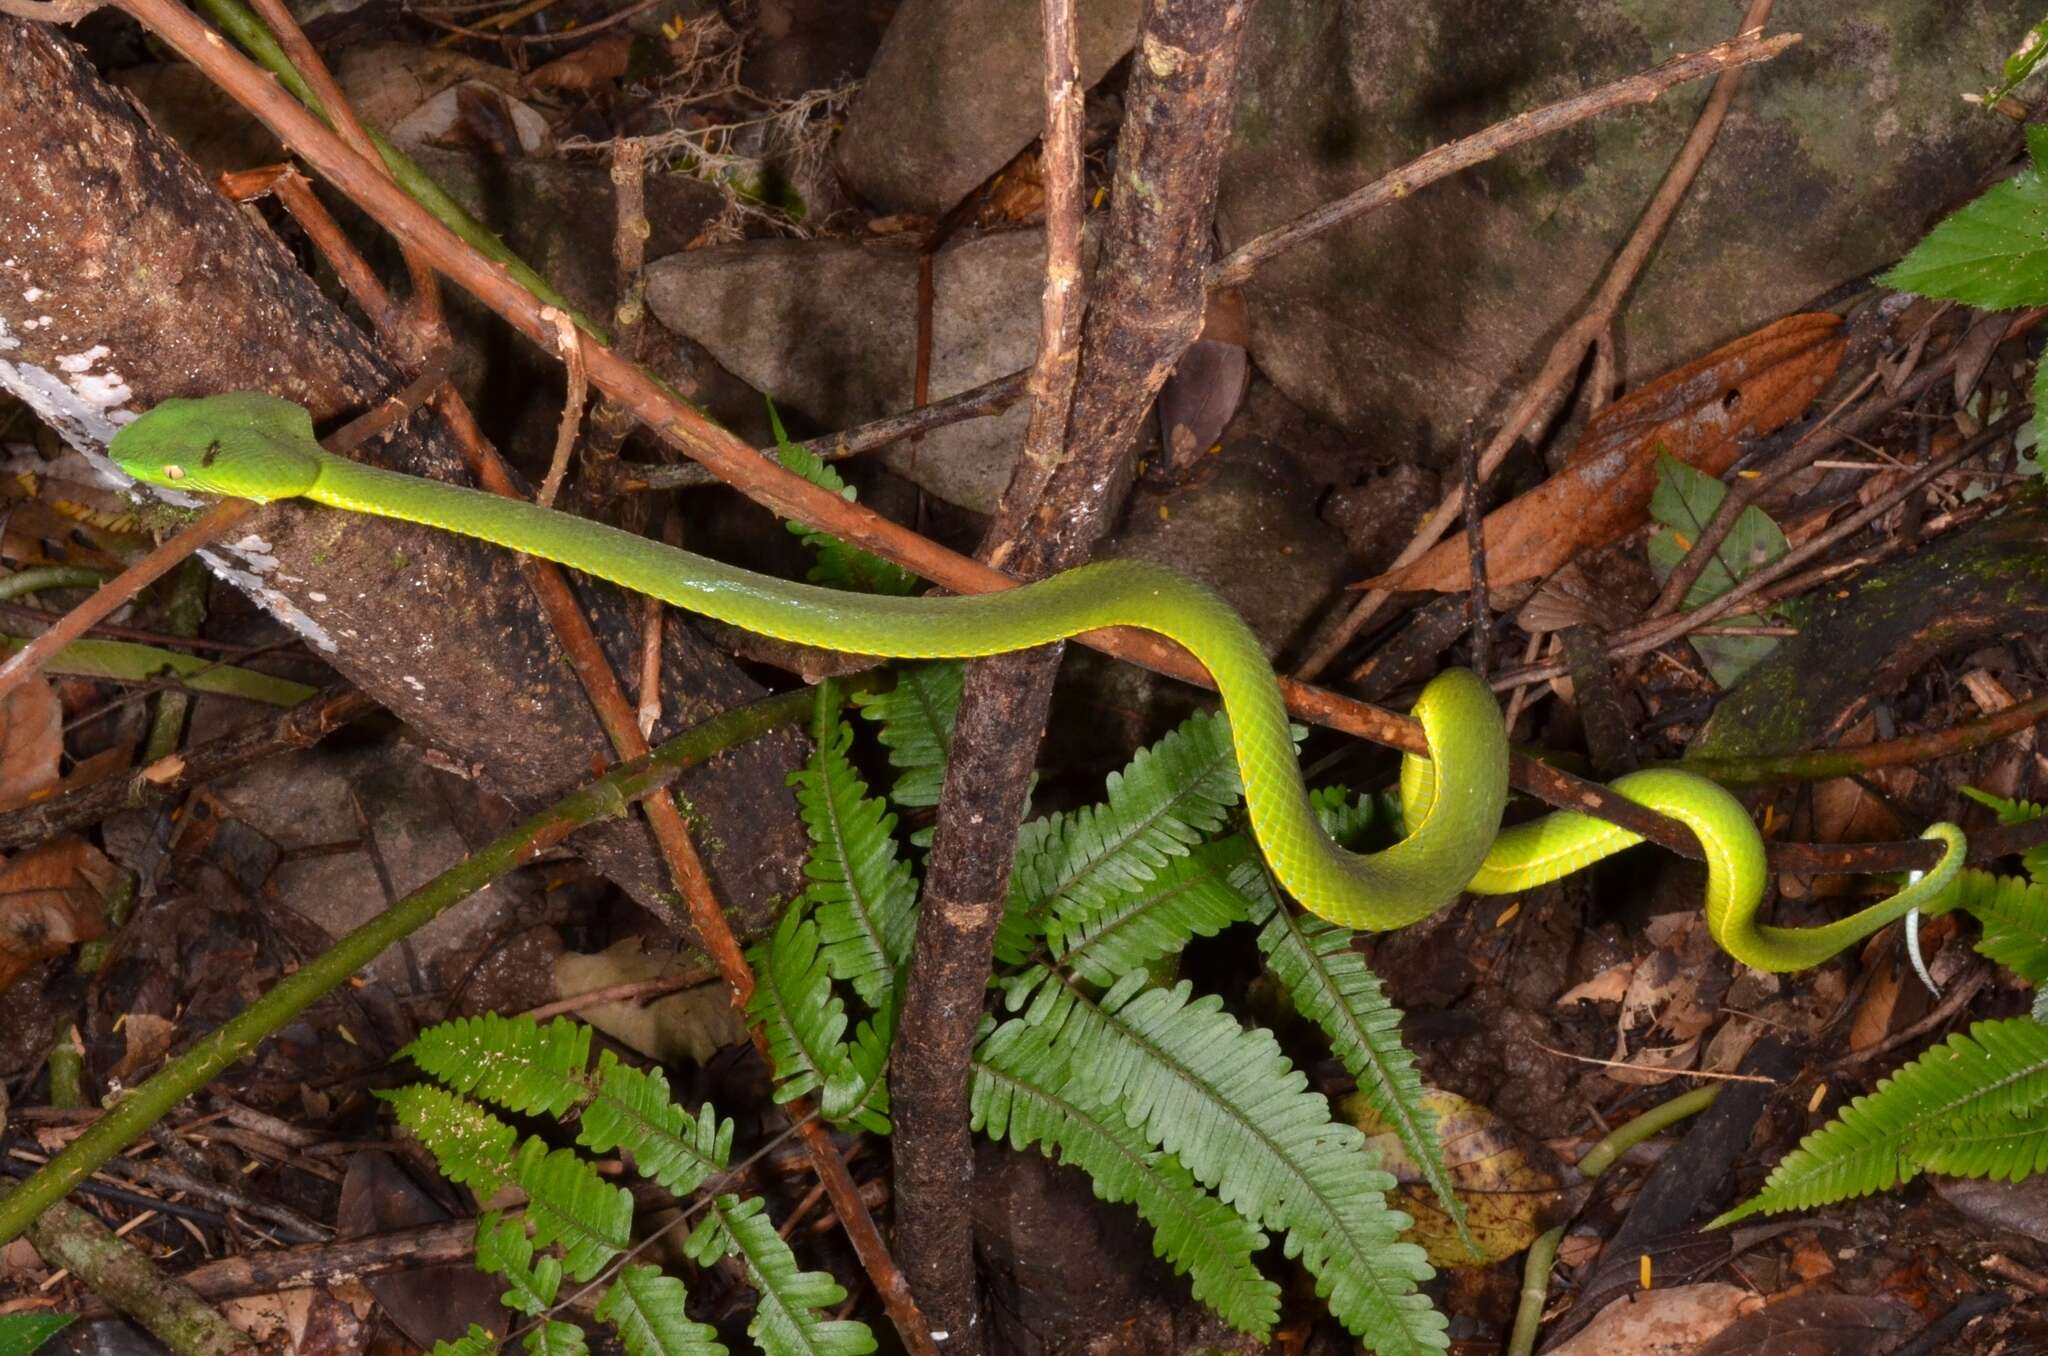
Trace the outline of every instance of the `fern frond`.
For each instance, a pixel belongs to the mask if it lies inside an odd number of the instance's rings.
[[[1020,1150],[1039,1144],[1042,1152],[1087,1173],[1100,1200],[1131,1203],[1153,1230],[1155,1255],[1168,1260],[1176,1274],[1189,1274],[1192,1293],[1240,1331],[1267,1339],[1278,1314],[1279,1288],[1257,1270],[1252,1258],[1267,1243],[1265,1233],[1203,1190],[1176,1160],[1151,1148],[1116,1113],[1105,1114],[1062,1096],[1070,1072],[1041,1029],[1011,1021],[993,1031],[981,1042],[971,1069],[970,1097],[973,1128]]]
[[[964,665],[956,660],[895,666],[896,683],[887,691],[856,694],[854,700],[863,717],[878,724],[878,738],[889,752],[889,761],[900,773],[889,793],[890,799],[903,808],[926,808],[938,805],[964,678]]]
[[[530,1356],[588,1356],[587,1340],[581,1329],[575,1325],[557,1320],[548,1319],[529,1330],[522,1342],[523,1350]]]
[[[554,1305],[562,1276],[562,1260],[546,1253],[539,1256],[523,1222],[490,1210],[478,1219],[475,1244],[476,1264],[480,1270],[504,1279],[511,1288],[499,1297],[504,1306],[520,1314],[539,1317]]]
[[[526,1016],[508,1018],[489,1012],[483,1016],[459,1018],[426,1029],[398,1053],[454,1089],[517,1112],[560,1117],[589,1095],[584,1079],[592,1029],[561,1017],[543,1026]]]
[[[1925,1141],[1919,1162],[1922,1170],[1954,1176],[2018,1182],[2048,1169],[2048,1113],[2038,1108],[2031,1114],[2020,1113],[1966,1118]]]
[[[862,1356],[877,1349],[874,1337],[864,1322],[824,1319],[818,1311],[843,1302],[847,1292],[827,1273],[802,1271],[799,1262],[766,1215],[763,1201],[724,1195],[715,1197],[704,1219],[685,1243],[686,1252],[702,1265],[710,1265],[723,1256],[739,1256],[759,1299],[747,1332],[769,1356]]]
[[[1104,803],[1038,821],[1022,836],[1011,888],[1013,906],[1054,913],[1068,926],[1083,926],[1108,900],[1152,881],[1169,860],[1182,856],[1221,825],[1240,796],[1239,776],[1227,720],[1218,713],[1192,717],[1108,778]]]
[[[1963,787],[1961,793],[1993,809],[1997,813],[2001,826],[2011,826],[2029,822],[2048,813],[2048,806],[2030,802],[2010,800],[1970,787]],[[2025,849],[2021,857],[2023,866],[2034,883],[2048,886],[2048,842]]]
[[[496,1356],[499,1339],[476,1323],[471,1323],[466,1334],[452,1342],[445,1340],[437,1341],[430,1351],[428,1356]]]
[[[2008,1123],[2048,1112],[2048,1028],[2026,1018],[1982,1022],[1929,1050],[1879,1083],[1875,1092],[1856,1098],[1836,1119],[1811,1134],[1773,1170],[1758,1195],[1712,1222],[1714,1228],[1757,1214],[1809,1208],[1887,1189],[1918,1174],[1950,1135],[1971,1122]]]
[[[727,1348],[718,1341],[715,1328],[690,1320],[685,1313],[687,1291],[683,1283],[652,1266],[630,1265],[623,1269],[595,1309],[595,1316],[615,1329],[628,1356],[727,1356]]]
[[[825,1104],[820,1108],[827,1119],[839,1124],[857,1125],[877,1134],[888,1135],[891,1131],[886,1073],[894,1027],[893,1016],[887,1012],[860,1024],[847,1048],[848,1059],[854,1076],[855,1093],[852,1100],[842,1105]]]
[[[770,942],[749,949],[748,956],[758,984],[748,1003],[748,1014],[763,1025],[776,1078],[775,1100],[782,1103],[818,1089],[824,1105],[844,1108],[859,1102],[861,1093],[844,1038],[848,1023],[842,1000],[833,992],[829,972],[820,953],[816,923],[802,916],[800,903],[790,907]]]
[[[830,533],[788,520],[785,527],[815,552],[815,563],[806,575],[810,582],[867,593],[907,595],[919,587],[920,578],[899,566],[845,542]],[[830,465],[811,452],[789,441],[772,401],[767,408],[781,466],[852,503],[856,493]]]
[[[2023,877],[1997,875],[1966,868],[1944,901],[1969,912],[1979,920],[1983,932],[1975,947],[1982,954],[2037,985],[2048,980],[2048,884],[2032,883]]]
[[[679,1196],[687,1194],[728,1166],[734,1128],[730,1118],[720,1122],[711,1103],[705,1103],[694,1118],[673,1100],[665,1075],[659,1068],[644,1071],[620,1062],[610,1050],[601,1053],[597,1073],[598,1091],[579,1119],[577,1142],[599,1154],[621,1148],[631,1155],[636,1170]]]
[[[818,928],[824,956],[832,977],[849,983],[871,1010],[886,1006],[900,969],[908,958],[914,930],[917,889],[909,863],[899,858],[894,832],[896,821],[879,798],[873,798],[846,758],[854,733],[839,717],[827,683],[820,687],[819,718],[814,724],[814,751],[805,768],[789,775],[811,843],[804,870],[809,882],[804,894]]]
[[[526,1217],[536,1247],[562,1246],[564,1271],[578,1281],[589,1281],[602,1267],[629,1247],[633,1208],[630,1194],[623,1188],[605,1182],[590,1163],[568,1149],[549,1150],[536,1136],[522,1144],[515,1166],[514,1178],[529,1197]]]
[[[1092,1107],[1115,1108],[1152,1143],[1166,1150],[1242,1215],[1285,1237],[1286,1255],[1301,1258],[1336,1317],[1381,1356],[1425,1356],[1447,1346],[1445,1320],[1416,1288],[1433,1273],[1419,1248],[1398,1238],[1411,1219],[1386,1204],[1385,1194],[1396,1182],[1380,1168],[1357,1129],[1333,1120],[1329,1104],[1285,1058],[1269,1031],[1243,1028],[1214,995],[1190,1002],[1190,987],[1146,988],[1144,975],[1130,975],[1096,1002],[1055,981],[1042,986],[1022,1021],[1044,1028],[1075,1074],[1070,1090]]]
[[[1394,1132],[1410,1160],[1418,1165],[1442,1208],[1468,1243],[1463,1202],[1453,1187],[1435,1116],[1425,1099],[1422,1081],[1413,1057],[1400,1037],[1401,1013],[1387,999],[1381,982],[1351,945],[1357,933],[1312,916],[1293,912],[1276,901],[1261,863],[1256,858],[1238,867],[1235,883],[1253,904],[1253,921],[1264,921],[1257,942],[1272,974],[1288,992],[1298,1012],[1323,1030],[1333,1050],[1383,1123]]]
[[[488,1198],[508,1179],[518,1132],[474,1101],[430,1084],[415,1084],[375,1093],[393,1106],[400,1123],[426,1146],[444,1176],[473,1190],[479,1198]]]
[[[1247,917],[1247,900],[1232,880],[1233,869],[1245,863],[1257,850],[1248,838],[1237,836],[1197,847],[1187,856],[1172,859],[1159,868],[1152,879],[1104,899],[1083,918],[1072,921],[1054,920],[1046,932],[1053,954],[1078,976],[1103,987],[1182,948],[1195,936],[1212,936]]]

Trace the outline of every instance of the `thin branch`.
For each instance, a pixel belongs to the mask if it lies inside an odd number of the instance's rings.
[[[1742,67],[1732,66],[1722,70],[1689,135],[1591,302],[1551,347],[1543,365],[1481,455],[1476,475],[1484,483],[1525,433],[1547,421],[1588,350],[1605,333],[1705,161],[1740,83]],[[1296,672],[1303,680],[1316,676],[1393,595],[1386,590],[1367,590]],[[1447,494],[1389,568],[1408,564],[1428,551],[1456,518],[1464,501],[1461,487]],[[1774,0],[1752,0],[1735,43],[1755,40]],[[1782,35],[1795,42],[1797,35]]]

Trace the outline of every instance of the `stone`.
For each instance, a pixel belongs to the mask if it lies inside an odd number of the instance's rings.
[[[1717,144],[1617,321],[1619,376],[1632,385],[1725,342],[1899,256],[1942,213],[1966,197],[2015,136],[2011,123],[1957,97],[1986,87],[2038,11],[2016,0],[1892,0],[1851,7],[1813,1],[1780,4],[1770,26],[1805,38],[1778,60],[1750,69]],[[1666,172],[1712,82],[1679,86],[1653,105],[1609,113],[1441,182],[1270,261],[1246,283],[1256,364],[1293,399],[1349,429],[1398,435],[1420,451],[1450,446],[1468,419],[1496,417],[1595,288]],[[1732,36],[1736,14],[1726,6],[1643,4],[1628,0],[1299,0],[1255,7],[1219,197],[1219,232],[1226,250],[1353,190],[1441,142]]]
[[[850,187],[883,209],[941,215],[1038,137],[1043,126],[1042,41],[1037,0],[904,0],[882,37],[881,47],[850,110],[836,155],[840,173]],[[1086,0],[1075,8],[1082,85],[1094,85],[1132,47],[1138,28],[1141,0]]]

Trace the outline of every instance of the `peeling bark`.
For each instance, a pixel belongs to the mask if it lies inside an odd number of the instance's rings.
[[[306,404],[323,427],[396,389],[402,377],[297,266],[257,217],[214,193],[186,157],[154,131],[122,95],[103,84],[69,42],[42,26],[0,16],[0,248],[0,383],[97,461],[116,426],[163,398],[257,388]],[[553,800],[611,758],[606,742],[510,554],[444,533],[286,503],[264,509],[244,538],[215,553],[215,567],[310,641],[342,674],[523,809]],[[701,815],[703,850],[723,897],[746,928],[796,885],[804,838],[782,776],[802,756],[799,737],[762,739],[684,779],[679,791]],[[763,695],[728,659],[670,626],[663,670],[671,730]],[[576,842],[596,866],[643,898],[672,894],[640,820],[598,826]],[[429,412],[418,412],[404,437],[358,450],[362,459],[410,473],[462,480],[460,454]],[[614,665],[632,681],[637,631],[625,595],[587,582],[581,591]]]

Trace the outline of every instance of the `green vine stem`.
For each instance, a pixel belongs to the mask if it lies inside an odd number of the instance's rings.
[[[373,129],[368,135],[392,177],[406,193],[481,254],[503,266],[512,277],[542,301],[566,313],[582,329],[604,344],[610,342],[605,330],[579,310],[551,284],[516,255],[497,235],[479,222],[402,151]],[[196,6],[278,79],[282,86],[317,116],[327,121],[327,112],[261,19],[240,0],[196,0]]]
[[[806,720],[813,707],[812,692],[801,689],[731,711],[697,726],[530,817],[354,931],[113,1104],[81,1136],[0,1201],[0,1247],[20,1235],[45,1209],[57,1202],[183,1100],[199,1090],[311,1004],[370,963],[382,951],[421,928],[445,910],[590,822],[625,813],[632,803],[668,785],[685,769],[776,727]]]
[[[1587,1181],[1598,1177],[1631,1148],[1690,1116],[1696,1115],[1711,1106],[1722,1090],[1716,1085],[1685,1093],[1648,1111],[1609,1134],[1583,1156],[1577,1167]],[[1566,1228],[1562,1223],[1536,1239],[1528,1250],[1518,1308],[1507,1356],[1532,1356],[1540,1329],[1551,1270]]]
[[[11,599],[48,589],[63,588],[97,588],[111,577],[102,571],[73,566],[40,566],[17,571],[0,578],[0,600]]]

